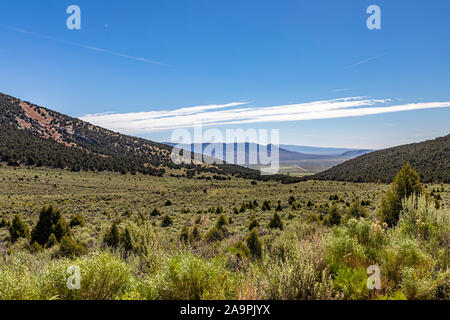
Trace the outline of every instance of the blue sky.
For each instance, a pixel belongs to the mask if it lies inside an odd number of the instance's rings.
[[[223,130],[227,128],[280,128],[280,142],[300,145],[378,148],[429,139],[449,133],[450,108],[446,107],[450,99],[450,1],[330,1],[236,1],[232,0],[178,1],[72,1],[54,0],[28,1],[16,0],[0,2],[0,91],[103,126],[159,141],[168,141],[173,129],[148,130],[153,121],[152,112],[159,112],[171,118],[169,123],[186,125],[188,118],[179,110],[187,107],[216,105],[220,109],[200,108],[193,115],[212,117],[228,117],[242,108],[254,109],[247,116],[258,118],[260,112],[270,112],[269,117],[232,124],[229,120],[213,121],[211,126]],[[347,97],[358,97],[351,101],[367,101],[368,105],[348,106],[343,108],[368,108],[424,104],[421,109],[399,112],[382,112],[370,115],[330,117],[327,113],[312,117],[300,115],[291,119],[281,118],[269,107],[282,106],[281,110],[290,110],[288,105],[306,105],[314,114],[317,100],[333,103]],[[66,8],[73,3],[81,8],[81,30],[67,30],[66,25]],[[381,30],[369,30],[366,26],[366,8],[374,3],[381,8]],[[138,112],[149,118],[142,129],[133,117]],[[129,119],[130,129],[123,121],[117,127],[113,117]],[[438,108],[429,107],[434,102],[444,103]],[[108,117],[85,115],[113,113]]]

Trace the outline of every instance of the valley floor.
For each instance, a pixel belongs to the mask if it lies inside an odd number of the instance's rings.
[[[11,221],[16,214],[32,229],[39,219],[39,212],[44,206],[51,205],[60,210],[67,223],[75,216],[82,216],[85,224],[71,228],[72,236],[86,248],[85,255],[64,258],[55,246],[48,248],[33,248],[25,238],[10,244],[10,233],[6,227],[0,228],[0,299],[170,299],[321,299],[426,298],[447,299],[449,295],[449,248],[438,239],[448,237],[448,220],[450,204],[450,185],[426,185],[427,191],[438,190],[441,208],[438,213],[444,216],[445,229],[433,241],[410,234],[406,227],[388,230],[376,222],[381,200],[389,186],[383,184],[312,181],[284,185],[274,182],[256,182],[234,178],[224,181],[135,175],[112,173],[72,172],[42,168],[32,169],[0,166],[0,220]],[[120,232],[129,231],[132,249],[105,247],[104,235],[110,231],[114,221]],[[81,265],[85,290],[67,290],[64,269],[73,264]],[[368,291],[366,267],[381,264],[383,289],[378,291]],[[353,202],[361,203],[368,217],[359,220],[346,217],[346,213]],[[342,217],[341,226],[329,227],[326,222],[332,207],[337,207]],[[281,218],[282,228],[269,228],[275,214]],[[256,220],[256,239],[250,239],[249,225]],[[103,280],[109,282],[106,289],[100,284]],[[265,200],[269,210],[262,210]],[[226,220],[218,225],[222,215]]]

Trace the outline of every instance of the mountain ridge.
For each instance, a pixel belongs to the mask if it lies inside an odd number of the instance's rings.
[[[405,162],[409,162],[414,169],[418,171],[423,182],[435,182],[450,183],[450,134],[445,136],[425,141],[393,147],[372,152],[347,161],[334,167],[307,178],[321,180],[333,180],[353,182],[377,182],[390,183],[401,168]]]

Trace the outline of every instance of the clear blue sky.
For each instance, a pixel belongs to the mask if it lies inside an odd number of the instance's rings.
[[[361,96],[371,99],[392,99],[381,106],[450,101],[450,0],[420,1],[334,1],[191,0],[155,1],[90,0],[78,1],[50,0],[30,1],[16,0],[0,2],[0,91],[76,117],[104,112],[123,113],[164,110],[169,111],[185,107],[248,101],[243,107],[257,108]],[[330,119],[250,123],[232,126],[246,128],[280,128],[281,142],[301,145],[379,148],[432,138],[449,133],[450,108],[429,109]],[[82,30],[67,30],[66,25],[66,7],[75,3],[81,8]],[[373,3],[381,7],[381,30],[369,30],[366,26],[366,8]],[[136,135],[160,141],[169,140],[171,130],[152,132],[141,132]],[[219,125],[220,130],[231,126]]]

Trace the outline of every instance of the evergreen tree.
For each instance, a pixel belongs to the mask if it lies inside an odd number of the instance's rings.
[[[11,225],[9,228],[10,238],[12,243],[16,242],[19,238],[26,238],[28,239],[30,235],[29,229],[26,223],[25,224],[17,214],[12,221]]]

